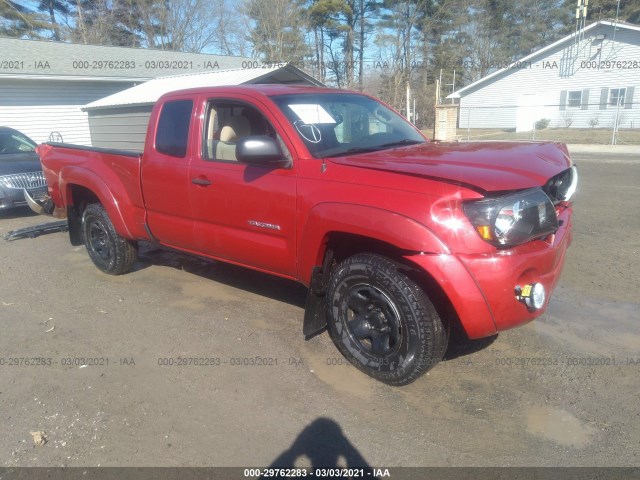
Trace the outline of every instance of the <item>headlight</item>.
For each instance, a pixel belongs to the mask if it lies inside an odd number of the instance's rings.
[[[554,203],[565,202],[570,201],[577,188],[578,182],[578,172],[576,166],[572,166],[572,167],[551,178],[542,188],[544,191]]]
[[[578,172],[576,166],[572,166],[570,170],[571,173],[570,176],[569,186],[561,193],[563,201],[570,201],[577,188],[578,182]]]
[[[499,247],[510,247],[521,244],[536,238],[540,238],[555,232],[559,228],[555,209],[549,197],[539,188],[535,188],[499,197],[465,202],[463,208],[465,213],[481,237],[490,243]]]

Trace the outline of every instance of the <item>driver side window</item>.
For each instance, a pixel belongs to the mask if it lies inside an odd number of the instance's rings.
[[[239,140],[247,136],[264,135],[276,138],[275,131],[263,115],[255,108],[240,102],[226,101],[211,101],[208,106],[206,116],[202,159],[213,161],[237,162],[236,147]]]

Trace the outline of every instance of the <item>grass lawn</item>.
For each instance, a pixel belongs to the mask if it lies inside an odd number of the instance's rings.
[[[557,128],[555,129],[549,129],[537,130],[534,132],[523,132],[517,133],[513,131],[507,131],[500,129],[462,129],[457,129],[457,138],[462,141],[471,140],[543,140],[558,141],[570,144],[611,144],[612,138],[612,129],[597,129]],[[618,131],[617,144],[640,145],[640,129],[622,129]],[[433,130],[424,130],[429,139],[433,137]]]

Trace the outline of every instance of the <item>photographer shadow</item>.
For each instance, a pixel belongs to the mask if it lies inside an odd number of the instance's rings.
[[[309,468],[313,471],[317,469],[362,469],[365,477],[375,479],[372,468],[367,463],[360,453],[344,435],[339,425],[333,420],[320,417],[302,430],[291,446],[274,460],[268,468],[273,469],[280,469]],[[285,478],[277,475],[269,478]],[[308,461],[311,467],[306,467]],[[302,463],[305,467],[300,466]]]

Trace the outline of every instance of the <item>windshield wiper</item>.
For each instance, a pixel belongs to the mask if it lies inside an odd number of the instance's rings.
[[[405,146],[425,143],[426,142],[410,139],[404,139],[396,141],[387,143],[386,143],[379,146],[379,148],[389,148],[397,146]]]
[[[350,154],[366,153],[375,151],[380,149],[380,146],[373,146],[369,147],[353,147],[346,150],[342,151],[332,154],[324,156],[323,158],[330,158],[342,156]]]
[[[404,139],[396,141],[387,143],[379,145],[354,147],[348,149],[344,151],[339,152],[324,156],[323,158],[331,158],[351,154],[367,153],[386,149],[398,146],[405,146],[426,143],[420,141],[409,139]]]

